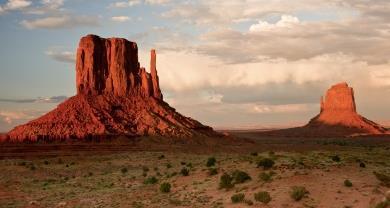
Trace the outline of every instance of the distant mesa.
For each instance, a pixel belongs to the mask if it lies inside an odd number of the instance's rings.
[[[77,50],[76,73],[76,82],[77,94],[60,104],[57,108],[43,116],[24,125],[18,126],[8,133],[8,139],[12,141],[22,141],[27,140],[34,141],[42,139],[52,140],[73,138],[78,139],[113,136],[123,135],[127,136],[156,135],[181,137],[210,136],[218,134],[212,128],[201,124],[197,121],[179,114],[176,110],[163,101],[163,96],[160,89],[156,66],[156,50],[151,51],[150,73],[140,66],[138,59],[138,51],[137,44],[121,38],[111,38],[107,39],[94,35],[87,35],[81,39]]]
[[[383,134],[387,133],[387,129],[374,122],[367,119],[357,113],[353,89],[344,82],[332,86],[326,93],[325,97],[321,97],[320,106],[320,113],[316,116],[306,125],[302,127],[279,130],[268,132],[267,134],[275,135],[315,137],[349,136],[360,135]]]

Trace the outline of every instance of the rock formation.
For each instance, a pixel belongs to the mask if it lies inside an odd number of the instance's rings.
[[[320,109],[320,113],[315,117],[306,125],[302,127],[280,130],[267,133],[273,135],[304,136],[315,137],[351,136],[355,135],[376,134],[383,134],[387,132],[385,128],[376,123],[365,118],[357,113],[353,89],[346,83],[340,83],[332,86],[326,93],[325,98],[321,97]]]
[[[48,139],[67,139],[72,138],[79,139],[123,135],[127,136],[154,135],[181,137],[204,136],[218,135],[211,128],[178,113],[164,101],[159,85],[156,67],[156,55],[155,50],[151,50],[151,73],[140,67],[138,60],[138,53],[137,44],[121,38],[113,38],[105,39],[95,35],[89,35],[81,38],[77,52],[76,71],[76,80],[77,94],[60,104],[57,108],[43,116],[24,125],[18,126],[8,133],[8,138],[14,141]]]

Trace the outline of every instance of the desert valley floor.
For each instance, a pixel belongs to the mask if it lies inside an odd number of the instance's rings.
[[[389,192],[390,182],[390,138],[307,139],[301,138],[265,138],[258,136],[256,132],[235,131],[230,133],[246,141],[237,145],[195,143],[189,145],[171,140],[161,144],[158,138],[141,138],[137,141],[123,138],[112,142],[60,144],[0,144],[0,207],[284,207],[288,208],[309,207],[339,208],[344,207],[366,208],[387,207],[382,202]],[[274,166],[264,169],[264,157],[274,161]],[[169,183],[171,187],[169,193],[163,193],[160,185],[164,183]],[[221,183],[221,176],[226,173],[231,176],[231,182]],[[300,193],[295,193],[295,200],[292,196],[293,186],[302,187]],[[268,192],[270,197],[260,196],[259,192]],[[243,138],[254,139],[253,142]]]

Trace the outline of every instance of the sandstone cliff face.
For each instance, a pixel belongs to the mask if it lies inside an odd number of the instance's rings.
[[[156,55],[155,50],[151,50],[151,73],[140,67],[138,60],[138,51],[136,43],[120,38],[113,38],[105,39],[92,34],[81,38],[77,51],[76,70],[76,79],[77,95],[67,100],[52,111],[43,116],[24,125],[19,126],[8,132],[8,139],[15,141],[29,140],[34,141],[41,139],[65,139],[74,138],[78,139],[124,135],[130,136],[151,135],[158,135],[180,137],[205,136],[213,136],[218,135],[211,128],[180,114],[163,101],[163,96],[160,89],[156,66]]]
[[[375,123],[363,117],[357,113],[356,108],[353,89],[349,87],[347,83],[338,83],[340,84],[333,85],[326,93],[325,99],[321,98],[321,107],[320,114],[313,118],[307,125],[307,127],[322,128],[328,127],[332,127],[344,128],[346,134],[378,134],[385,133],[386,129]],[[323,133],[323,134],[327,134],[325,128]]]
[[[151,65],[153,68],[151,75],[144,70],[146,69],[140,67],[138,60],[138,51],[137,44],[121,38],[111,38],[107,39],[101,38],[95,35],[88,35],[80,40],[79,46],[77,51],[76,66],[76,85],[78,94],[94,95],[111,94],[118,96],[135,96],[140,95],[148,97],[153,96],[158,99],[162,99],[156,68],[156,55],[153,49],[151,53]]]

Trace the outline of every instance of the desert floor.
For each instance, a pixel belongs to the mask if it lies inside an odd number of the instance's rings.
[[[259,138],[254,133],[244,132],[231,132],[237,136],[255,139],[253,143],[224,148],[223,146],[205,147],[205,151],[201,151],[204,144],[188,145],[184,148],[173,144],[153,148],[149,143],[137,146],[122,140],[115,145],[98,143],[80,144],[50,144],[0,145],[0,207],[284,207],[288,208],[309,207],[343,208],[350,207],[362,208],[379,207],[387,207],[382,202],[390,188],[390,138],[338,139]],[[239,181],[235,178],[230,189],[220,188],[221,176],[225,173],[232,174],[236,170],[246,172],[252,179]],[[298,202],[291,197],[293,186],[305,187],[308,192]],[[255,200],[254,194],[261,191],[267,191],[271,198],[268,204]],[[267,157],[276,163],[270,169],[258,168],[258,162]],[[168,183],[172,186],[170,192],[162,193],[159,186],[163,183]],[[246,197],[233,204],[231,196],[243,193]],[[216,160],[215,165],[207,164],[207,160],[213,156]],[[349,187],[344,184],[347,179],[353,184]],[[188,176],[183,175],[183,169],[188,170]]]

